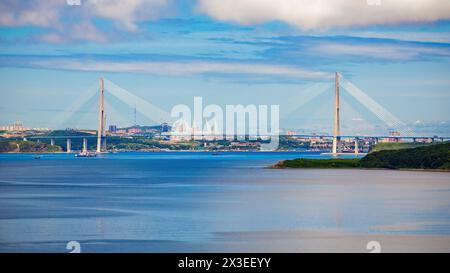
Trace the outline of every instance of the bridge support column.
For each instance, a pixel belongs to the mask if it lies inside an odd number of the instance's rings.
[[[27,141],[27,138],[25,137],[24,136],[23,141]]]
[[[359,151],[358,138],[355,138],[355,142],[354,153],[357,157],[359,155]]]
[[[71,153],[71,140],[69,137],[67,140],[66,147],[66,151],[67,153]]]
[[[55,144],[55,140],[53,139],[51,139],[50,144],[52,146],[56,145]]]
[[[100,153],[104,150],[101,148],[105,148],[106,144],[103,144],[105,137],[104,138],[105,130],[105,123],[104,102],[104,82],[102,77],[100,80],[100,88],[99,109],[98,125],[97,136],[97,153]]]
[[[339,87],[339,74],[337,71],[335,74],[335,99],[334,120],[334,127],[333,140],[332,153],[335,157],[339,151],[340,129],[340,108]]]
[[[40,139],[37,139],[36,142],[39,143],[40,143]]]
[[[333,137],[332,152],[333,155],[337,155],[338,149],[337,150],[338,144],[338,142],[337,137]]]
[[[83,144],[82,153],[87,153],[87,138],[83,138]]]

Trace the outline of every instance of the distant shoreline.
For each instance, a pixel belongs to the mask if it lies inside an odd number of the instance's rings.
[[[234,152],[249,153],[317,153],[323,153],[324,152],[312,151],[294,151],[296,150],[288,151],[237,151],[239,150],[233,151],[212,151],[190,150],[171,150],[149,151],[141,151],[138,150],[134,151],[125,151],[109,152],[105,152],[101,154],[133,153],[137,152],[142,153],[153,153],[157,152],[166,153],[179,152],[202,153],[230,153]],[[76,154],[80,152],[82,151],[77,151],[68,153],[64,151],[60,151],[62,152],[0,152],[0,154]],[[354,154],[350,153],[348,154],[351,156]]]

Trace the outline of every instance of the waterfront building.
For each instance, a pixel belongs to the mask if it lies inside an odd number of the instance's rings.
[[[15,132],[34,131],[49,131],[49,129],[47,128],[32,128],[23,126],[22,122],[21,121],[17,121],[12,124],[13,125],[0,126],[0,131]]]

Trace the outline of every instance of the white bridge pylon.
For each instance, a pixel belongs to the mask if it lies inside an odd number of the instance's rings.
[[[412,136],[413,132],[406,126],[406,124],[366,94],[359,88],[347,79],[342,76],[338,71],[335,74],[334,88],[333,127],[333,134],[332,155],[337,156],[340,152],[340,140],[342,135],[340,130],[341,118],[341,104],[340,93],[341,87],[359,103],[371,112],[375,116],[385,124],[387,125],[389,129],[394,129],[404,136]],[[306,90],[306,94],[298,101],[296,101],[298,106],[297,109],[313,100],[329,88],[316,84]],[[355,136],[355,154],[358,154],[358,140]]]
[[[291,99],[287,104],[287,108],[284,112],[283,117],[287,117],[300,108],[307,105],[322,94],[329,92],[331,98],[332,90],[335,97],[336,88],[335,83],[339,85],[341,93],[344,91],[357,101],[361,105],[371,113],[375,117],[383,123],[389,129],[396,130],[403,136],[413,136],[414,132],[409,128],[407,127],[406,123],[402,121],[397,117],[373,99],[353,83],[341,74],[337,73],[338,80],[331,83],[315,83],[304,90],[296,97]],[[342,98],[340,104],[341,115],[343,110],[345,112],[349,109],[342,106]],[[336,108],[332,111],[335,112]]]
[[[147,118],[159,124],[173,121],[173,119],[169,113],[154,105],[142,98],[119,86],[107,79],[103,79],[105,95],[111,95],[131,108],[135,108],[137,112],[138,112]],[[97,82],[82,92],[74,102],[66,108],[61,115],[56,116],[49,124],[49,128],[64,128],[64,127],[68,120],[78,113],[86,104],[99,94],[99,84]],[[105,113],[118,113],[107,101],[104,102],[105,109]],[[120,114],[115,116],[121,118]]]

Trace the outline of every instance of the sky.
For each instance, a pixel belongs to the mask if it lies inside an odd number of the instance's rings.
[[[8,125],[19,119],[28,127],[51,127],[55,119],[66,113],[70,107],[87,89],[97,85],[99,77],[104,77],[167,112],[176,104],[192,105],[194,96],[202,96],[205,104],[280,105],[281,128],[329,133],[332,125],[333,88],[331,88],[304,105],[303,100],[318,90],[318,85],[333,85],[336,70],[403,122],[417,127],[424,126],[430,131],[450,135],[450,1],[446,0],[177,0],[80,0],[78,5],[77,0],[1,0],[0,5],[0,125]],[[379,121],[344,93],[342,109],[344,132],[386,130]],[[65,121],[64,127],[96,128],[95,98]],[[108,124],[131,125],[134,121],[134,110],[111,98]],[[138,124],[152,124],[152,120],[138,113]]]

